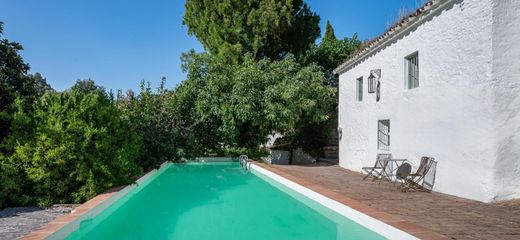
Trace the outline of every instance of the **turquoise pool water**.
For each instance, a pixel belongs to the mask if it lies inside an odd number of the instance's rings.
[[[106,209],[93,218],[84,220],[80,224],[79,228],[65,239],[215,239],[296,239],[300,240],[311,239],[384,239],[383,237],[368,229],[270,180],[251,173],[244,173],[237,163],[227,163],[207,164],[169,164],[157,174],[115,202]]]

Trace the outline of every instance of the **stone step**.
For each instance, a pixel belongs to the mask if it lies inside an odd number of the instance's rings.
[[[323,150],[324,158],[327,158],[334,159],[339,157],[339,147],[337,146],[327,146],[322,148],[324,149]]]
[[[339,137],[337,132],[335,129],[329,136],[327,140],[327,143],[330,145],[338,145],[339,141]]]
[[[339,146],[326,146],[322,148],[324,149],[322,150],[331,151],[337,151],[339,150]]]
[[[337,158],[320,158],[319,161],[324,162],[335,164],[338,164],[339,163],[339,159]]]

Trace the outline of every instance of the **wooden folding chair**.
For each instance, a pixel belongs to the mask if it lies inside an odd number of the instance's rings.
[[[433,182],[428,182],[426,184],[424,180],[427,175],[431,176],[433,172],[433,180],[434,182],[435,177],[436,165],[436,161],[431,157],[422,157],[421,162],[416,172],[408,175],[400,187],[403,192],[411,190],[423,191],[430,192],[433,188]]]

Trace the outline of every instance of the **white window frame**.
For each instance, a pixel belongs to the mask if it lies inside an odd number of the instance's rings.
[[[390,120],[388,119],[380,119],[382,120],[378,120],[377,125],[378,123],[377,130],[377,146],[378,150],[390,151]]]
[[[409,89],[414,89],[419,87],[419,56],[419,52],[415,52],[405,57],[405,88],[411,90]]]

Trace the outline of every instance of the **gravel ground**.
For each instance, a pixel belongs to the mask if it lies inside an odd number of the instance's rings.
[[[54,206],[49,208],[27,207],[21,207],[7,208],[0,210],[0,240],[9,239],[17,239],[51,221],[57,216],[70,213],[72,207],[66,206]]]

